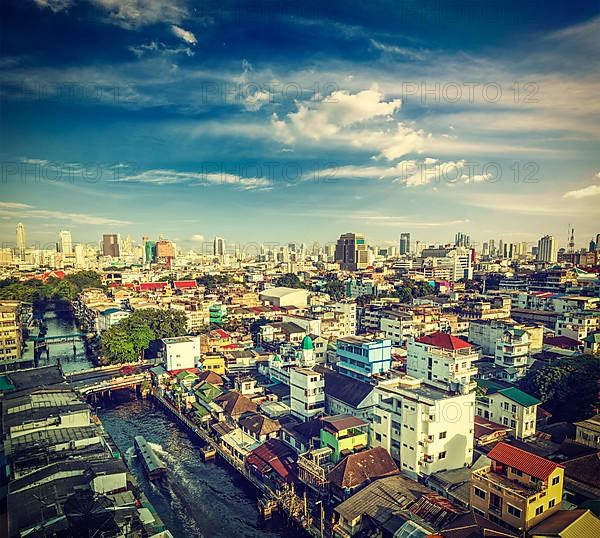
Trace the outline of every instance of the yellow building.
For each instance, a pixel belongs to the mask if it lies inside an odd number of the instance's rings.
[[[338,415],[329,417],[323,419],[323,425],[320,432],[320,440],[321,448],[328,447],[332,449],[332,462],[336,463],[349,454],[360,451],[366,448],[368,441],[367,437],[368,425],[365,421],[356,417],[349,415]]]
[[[203,370],[209,370],[221,375],[225,375],[225,358],[221,354],[215,353],[208,353],[203,355],[202,360]]]
[[[564,466],[505,443],[498,443],[487,456],[492,460],[490,465],[473,471],[471,480],[470,503],[474,512],[513,531],[521,532],[536,525],[560,509],[562,498],[564,478]]]
[[[23,344],[22,339],[21,314],[21,303],[18,301],[10,301],[0,301],[0,363],[17,360],[21,358]]]

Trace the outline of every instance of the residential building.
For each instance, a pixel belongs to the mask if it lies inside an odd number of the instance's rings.
[[[555,331],[557,336],[564,336],[578,341],[582,341],[590,334],[600,329],[600,311],[596,310],[594,311],[588,311],[570,312],[559,317],[556,321]]]
[[[22,335],[21,310],[21,304],[19,301],[3,300],[0,303],[0,365],[9,363],[20,359],[22,355],[23,342]]]
[[[259,297],[261,301],[265,301],[274,306],[278,307],[291,306],[306,307],[308,302],[308,294],[307,290],[294,288],[282,287],[272,287],[274,288],[269,288],[259,293]]]
[[[526,330],[520,329],[513,328],[505,330],[501,337],[496,343],[494,363],[501,369],[499,374],[501,379],[511,382],[515,382],[524,376],[527,371],[530,352],[530,346],[529,335]]]
[[[183,369],[195,368],[200,361],[200,337],[186,336],[162,339],[163,352],[163,361],[167,371]]]
[[[541,401],[515,387],[506,387],[492,381],[480,381],[481,387],[486,391],[485,395],[478,397],[476,403],[476,415],[501,425],[511,428],[511,434],[518,439],[525,439],[536,434],[536,421],[537,409]]]
[[[306,421],[320,414],[324,413],[325,407],[325,400],[324,387],[325,383],[323,375],[310,368],[292,368],[290,371],[290,406],[292,415],[304,421]]]
[[[444,390],[466,393],[473,391],[476,386],[475,377],[477,373],[477,369],[474,363],[479,357],[478,349],[470,343],[446,333],[436,332],[419,338],[409,340],[407,354],[407,374],[425,381],[429,384]]]
[[[320,432],[320,444],[321,448],[329,447],[332,451],[331,456],[332,463],[336,464],[343,458],[354,452],[360,451],[366,448],[368,443],[368,423],[356,417],[349,415],[338,415],[324,418],[322,422],[323,425]]]
[[[391,367],[391,341],[388,339],[371,339],[361,336],[338,338],[336,351],[338,358],[337,367],[339,372],[349,377],[363,381],[368,381],[375,374],[379,374],[387,372]]]
[[[371,424],[371,446],[383,446],[399,464],[401,471],[411,477],[416,478],[438,472],[460,468],[471,465],[473,457],[475,393],[457,394],[442,390],[405,375],[380,383],[375,389],[379,397],[379,402],[374,409]]]
[[[558,246],[555,237],[547,235],[538,240],[538,246],[537,261],[545,263],[556,263],[558,259]]]
[[[363,296],[377,296],[377,285],[371,278],[356,278],[354,279],[349,279],[345,281],[345,293],[348,298],[357,298]]]
[[[336,244],[335,257],[335,262],[339,264],[342,270],[355,271],[365,269],[368,265],[368,248],[363,234],[349,233],[341,235]]]
[[[556,512],[531,529],[527,535],[531,538],[554,538],[591,537],[600,536],[600,520],[590,509],[575,509],[573,510],[560,510]]]
[[[578,443],[600,450],[600,414],[594,415],[594,417],[581,421],[575,423],[576,429],[576,435],[575,439]]]
[[[480,320],[470,320],[468,330],[468,341],[480,347],[482,355],[494,356],[496,351],[496,344],[502,337],[505,331],[511,329],[519,329],[527,332],[529,341],[529,349],[530,353],[535,353],[541,351],[543,346],[543,326],[539,325],[529,325],[517,323],[509,319],[478,319]]]
[[[501,441],[488,454],[491,464],[472,472],[470,503],[474,512],[513,531],[527,531],[559,510],[561,505],[564,482],[564,466]]]

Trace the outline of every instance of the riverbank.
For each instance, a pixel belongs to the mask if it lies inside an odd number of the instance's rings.
[[[302,535],[289,528],[280,517],[264,523],[257,516],[257,491],[241,475],[219,460],[203,462],[200,450],[203,443],[178,421],[154,400],[137,400],[128,391],[116,393],[97,412],[106,430],[124,456],[131,471],[165,524],[176,538],[187,538],[191,536],[206,537],[282,538],[287,537],[298,538]],[[137,460],[133,448],[134,435],[143,435],[152,445],[155,451],[168,467],[168,476],[162,484],[154,484],[147,479],[142,466]]]

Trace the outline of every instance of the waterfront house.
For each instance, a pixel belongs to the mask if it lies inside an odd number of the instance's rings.
[[[321,448],[328,447],[332,449],[332,459],[333,463],[337,463],[343,458],[349,454],[363,450],[367,447],[368,437],[368,423],[356,417],[349,415],[338,415],[336,416],[323,418],[320,434],[320,444]]]

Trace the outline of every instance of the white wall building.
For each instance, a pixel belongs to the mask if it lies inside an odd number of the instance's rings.
[[[437,389],[408,376],[380,384],[376,389],[380,399],[374,410],[371,426],[371,446],[382,446],[398,461],[401,471],[414,479],[437,472],[462,468],[470,465],[473,459],[474,417],[475,393],[453,394]]]
[[[477,370],[473,363],[479,358],[479,353],[473,345],[449,334],[437,332],[408,342],[407,359],[407,374],[421,380],[440,389],[466,393],[473,391],[476,387],[475,377]]]
[[[555,327],[556,336],[563,336],[580,341],[587,337],[588,334],[594,332],[600,328],[600,312],[596,311],[575,312],[564,315],[557,319]]]
[[[261,301],[266,301],[271,305],[280,307],[285,306],[291,306],[306,307],[308,302],[308,290],[283,287],[274,287],[265,290],[259,293],[259,297]]]
[[[184,336],[162,339],[163,349],[163,358],[166,370],[169,371],[181,369],[194,368],[200,360],[200,336]]]
[[[323,413],[325,409],[325,394],[324,389],[325,383],[323,375],[309,368],[292,368],[290,371],[290,406],[292,415],[297,417],[304,421],[309,419],[320,413]]]
[[[527,370],[530,351],[530,341],[528,333],[524,329],[512,328],[505,331],[496,343],[494,363],[499,367],[503,369],[502,379],[512,382],[516,381],[524,376]]]

